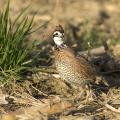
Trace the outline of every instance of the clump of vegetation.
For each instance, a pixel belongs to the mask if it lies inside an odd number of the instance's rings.
[[[78,26],[74,25],[70,23],[69,25],[68,23],[67,34],[67,40],[69,41],[67,41],[70,46],[74,47],[75,50],[79,51],[84,50],[82,51],[86,50],[101,46],[102,44],[103,46],[103,40],[107,39],[106,38],[106,34],[104,30],[105,29],[102,29],[98,26],[96,26],[92,24],[87,20],[85,21],[80,25],[78,23]]]
[[[9,1],[6,7],[3,11],[0,12],[0,81],[7,81],[13,79],[17,79],[20,77],[20,73],[26,71],[30,65],[31,61],[29,56],[31,51],[33,47],[33,43],[29,44],[25,44],[25,40],[26,40],[28,35],[30,34],[33,27],[33,18],[30,20],[27,19],[29,18],[23,15],[24,11],[23,11],[18,15],[14,21],[11,21],[11,17],[9,11]]]
[[[98,29],[92,29],[85,31],[82,35],[82,41],[83,39],[82,46],[84,46],[84,49],[87,49],[97,47],[101,45],[102,45],[103,37],[103,33]]]

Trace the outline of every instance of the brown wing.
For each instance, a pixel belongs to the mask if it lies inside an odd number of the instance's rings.
[[[76,58],[76,61],[79,65],[79,67],[77,67],[77,71],[82,73],[84,76],[82,76],[86,79],[90,79],[89,78],[92,80],[95,80],[95,75],[96,73],[94,67],[84,58],[82,57],[78,58],[80,59]],[[79,70],[79,68],[80,68],[80,69]]]

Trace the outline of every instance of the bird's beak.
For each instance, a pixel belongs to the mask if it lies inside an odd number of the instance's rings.
[[[55,37],[55,34],[53,34],[53,37]]]

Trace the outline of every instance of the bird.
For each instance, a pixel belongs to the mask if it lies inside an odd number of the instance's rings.
[[[90,63],[83,57],[82,56],[78,58],[74,51],[65,43],[65,35],[63,27],[61,25],[57,25],[53,33],[53,40],[56,46],[56,47],[53,53],[54,55],[54,59],[56,68],[62,80],[66,81],[68,83],[72,86],[76,86],[75,87],[84,89],[87,87],[85,86],[89,86],[90,83],[94,82],[96,78],[95,75],[95,71]]]

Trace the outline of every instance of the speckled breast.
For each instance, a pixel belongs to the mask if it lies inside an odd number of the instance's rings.
[[[56,50],[54,53],[55,57],[55,63],[57,70],[60,75],[61,78],[66,81],[70,83],[72,83],[78,85],[86,84],[86,82],[92,81],[94,78],[94,74],[91,70],[91,66],[90,68],[86,63],[86,62],[83,61],[81,62],[75,57],[74,53],[71,49],[67,48],[63,49]]]

